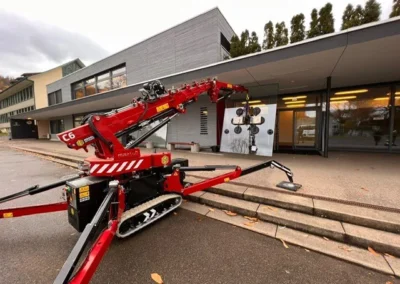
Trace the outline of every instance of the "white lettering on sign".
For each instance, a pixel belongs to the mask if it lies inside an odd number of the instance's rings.
[[[74,136],[73,132],[68,132],[70,133],[67,133],[63,135],[62,134],[62,139],[65,141],[70,141],[70,140],[75,138],[75,134]]]

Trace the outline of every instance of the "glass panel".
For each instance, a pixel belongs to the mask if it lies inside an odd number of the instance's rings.
[[[109,80],[105,80],[105,81],[98,82],[97,85],[98,93],[102,93],[103,92],[108,91],[112,88],[110,86],[110,82]]]
[[[49,101],[49,105],[54,105],[56,102],[55,98],[55,94],[54,93],[50,93],[48,96]]]
[[[84,97],[84,93],[83,89],[77,89],[79,90],[75,90],[74,93],[74,97],[75,99],[82,98]]]
[[[126,75],[124,75],[126,74],[122,75],[112,78],[112,88],[114,89],[123,87],[127,85],[126,79]]]
[[[330,105],[329,140],[329,147],[358,148],[364,148],[387,149],[389,145],[390,110],[389,104],[390,92],[390,87],[381,87],[377,88],[360,88],[356,90],[346,90],[332,93]]]
[[[110,77],[110,73],[108,72],[104,74],[102,74],[97,76],[97,80],[99,81]]]
[[[125,66],[120,68],[119,68],[112,71],[112,75],[114,76],[119,74],[126,73],[126,68]]]
[[[395,91],[395,102],[394,121],[393,136],[393,140],[392,149],[396,151],[400,151],[400,145],[398,135],[399,137],[400,131],[400,85],[397,85]]]
[[[83,116],[74,116],[74,127],[82,126],[81,125],[81,121],[83,120]]]
[[[85,85],[92,84],[95,82],[95,78],[91,78],[84,81],[84,83]]]
[[[61,103],[62,101],[62,95],[61,90],[58,90],[55,95],[56,95],[56,103]]]
[[[280,148],[288,148],[286,147],[292,148],[293,144],[293,116],[294,112],[291,110],[287,110],[289,111],[278,111],[279,115],[278,120],[279,120],[278,127],[277,131],[278,131],[278,144]]]
[[[79,83],[76,83],[72,85],[72,89],[78,89],[83,87],[83,83],[81,82],[77,82]]]
[[[295,140],[294,142],[296,147],[315,147],[316,135],[316,111],[315,110],[311,111],[295,111]]]
[[[85,92],[86,96],[90,96],[91,95],[96,94],[96,89],[94,84],[86,86],[85,87]]]

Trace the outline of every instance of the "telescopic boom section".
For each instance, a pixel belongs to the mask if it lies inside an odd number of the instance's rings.
[[[88,117],[87,123],[79,127],[64,132],[57,135],[62,142],[66,143],[69,148],[87,150],[87,145],[94,144],[96,151],[95,153],[97,157],[102,159],[113,158],[117,159],[123,156],[138,157],[140,153],[139,149],[126,150],[120,142],[117,135],[127,129],[133,129],[141,123],[147,121],[153,121],[157,119],[162,119],[170,117],[178,113],[185,113],[187,105],[196,101],[201,94],[206,93],[209,95],[211,102],[215,103],[224,98],[232,94],[245,92],[249,91],[241,85],[235,85],[215,80],[208,80],[200,83],[194,83],[191,85],[186,85],[179,89],[173,90],[169,90],[152,98],[138,99],[134,99],[131,104],[122,108],[107,113],[97,114],[93,114]]]

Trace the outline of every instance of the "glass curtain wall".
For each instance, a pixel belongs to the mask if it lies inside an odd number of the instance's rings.
[[[346,148],[369,149],[389,149],[390,117],[390,86],[385,87],[371,87],[334,91],[332,93],[330,101],[329,145],[330,148]]]

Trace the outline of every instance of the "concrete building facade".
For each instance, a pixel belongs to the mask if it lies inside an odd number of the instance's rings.
[[[400,152],[400,144],[397,137],[400,130],[400,59],[398,51],[400,44],[400,17],[373,23],[232,59],[224,60],[230,49],[229,40],[234,32],[219,10],[215,8],[138,44],[73,73],[47,86],[47,95],[63,98],[45,108],[13,116],[17,119],[33,118],[39,121],[50,120],[51,137],[56,139],[56,133],[79,126],[84,114],[113,109],[127,105],[133,98],[141,95],[140,90],[145,82],[158,78],[168,88],[197,80],[216,77],[222,81],[243,85],[248,87],[252,106],[276,104],[276,123],[274,131],[274,152],[314,152],[326,156],[329,150]],[[225,109],[242,107],[245,95],[236,95],[218,105],[209,103],[206,96],[188,107],[187,114],[175,118],[167,127],[165,137],[168,142],[197,142],[202,147],[219,146]]]

